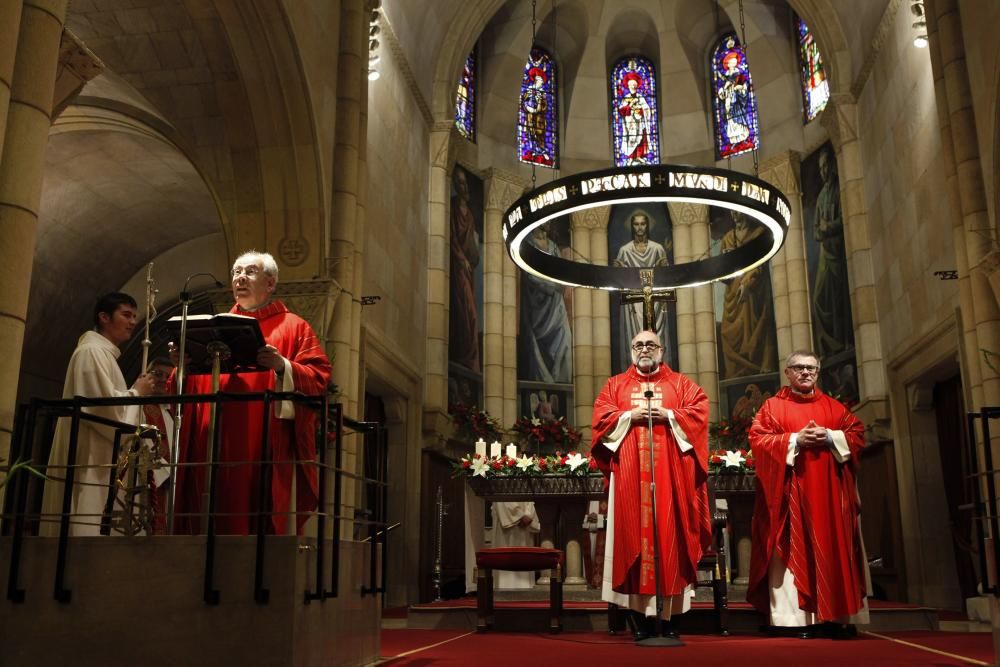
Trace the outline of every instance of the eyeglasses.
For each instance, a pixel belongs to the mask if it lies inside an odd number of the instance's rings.
[[[814,374],[818,372],[819,368],[820,367],[813,365],[797,364],[788,366],[786,367],[794,372],[799,374],[806,373]]]
[[[249,278],[253,278],[263,271],[263,270],[256,266],[251,265],[246,267],[234,267],[231,272],[232,277],[235,278],[242,274],[247,276]]]
[[[645,350],[654,351],[661,348],[661,346],[654,342],[650,341],[644,343],[640,342],[636,343],[632,346],[632,350],[638,352]]]

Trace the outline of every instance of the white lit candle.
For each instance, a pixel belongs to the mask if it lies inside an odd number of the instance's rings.
[[[517,458],[517,448],[513,443],[509,443],[506,448],[506,455],[508,458],[515,459]]]
[[[499,458],[501,455],[501,450],[502,446],[499,441],[493,441],[490,446],[490,458]]]
[[[475,443],[475,454],[481,457],[485,457],[486,453],[486,443],[481,437]]]

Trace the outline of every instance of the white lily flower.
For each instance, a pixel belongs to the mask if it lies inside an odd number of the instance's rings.
[[[517,460],[516,467],[522,471],[526,471],[534,465],[534,458],[522,454],[522,456]]]
[[[485,478],[486,474],[489,469],[489,464],[488,459],[478,458],[472,462],[471,468],[473,471],[473,476],[481,476]]]
[[[736,451],[727,450],[723,457],[723,462],[726,467],[734,467],[739,468],[745,459],[740,452]]]
[[[532,418],[530,423],[534,426],[540,426],[542,421],[538,418]]]
[[[579,467],[587,463],[587,459],[580,454],[575,452],[567,457],[566,464],[569,465],[571,470],[574,471]]]

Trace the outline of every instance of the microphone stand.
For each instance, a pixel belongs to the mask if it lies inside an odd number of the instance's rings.
[[[654,574],[656,603],[656,624],[657,632],[655,637],[649,637],[636,642],[636,646],[655,647],[675,647],[685,645],[675,637],[663,637],[663,620],[662,616],[664,605],[661,582],[660,563],[660,547],[658,537],[657,508],[657,500],[655,474],[656,470],[654,448],[652,406],[653,391],[648,389],[643,393],[647,403],[647,425],[649,437],[649,448],[651,479],[650,485],[652,509],[651,513],[652,527]]]
[[[176,373],[176,392],[178,396],[182,395],[185,377],[187,324],[189,307],[193,299],[188,289],[191,279],[201,276],[208,276],[214,280],[216,288],[222,288],[222,284],[212,273],[202,272],[188,276],[179,297],[182,308],[181,315],[180,338],[178,352],[179,354]],[[170,449],[170,468],[171,474],[168,480],[170,486],[167,501],[167,520],[166,524],[167,534],[173,534],[176,491],[176,479],[178,467],[179,444],[182,421],[182,405],[179,401],[175,407],[175,412],[173,426],[173,437]]]

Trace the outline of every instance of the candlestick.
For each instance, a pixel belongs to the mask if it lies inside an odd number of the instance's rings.
[[[490,446],[490,458],[499,458],[501,455],[501,450],[502,446],[499,441],[493,441]]]
[[[517,448],[513,443],[509,443],[506,448],[506,456],[512,459],[517,459]]]

